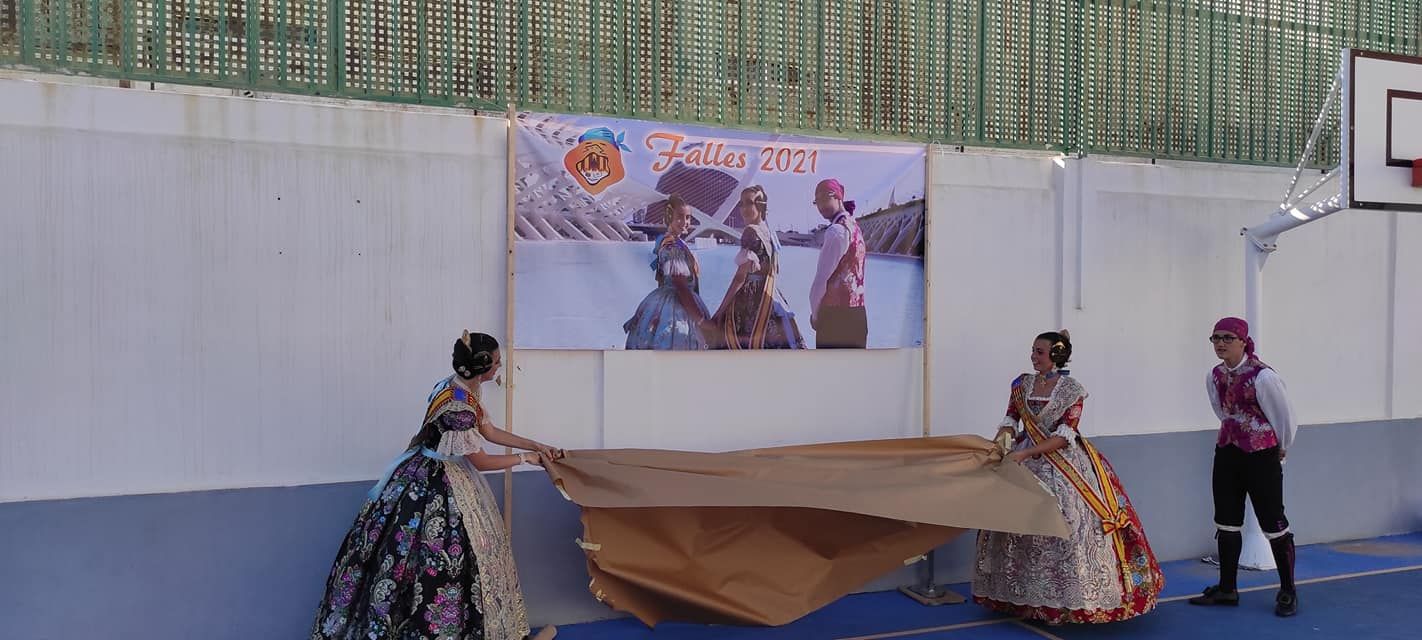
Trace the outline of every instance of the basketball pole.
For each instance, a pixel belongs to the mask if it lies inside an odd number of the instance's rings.
[[[1268,257],[1278,248],[1278,238],[1285,232],[1343,210],[1341,192],[1323,201],[1301,208],[1300,203],[1318,189],[1338,175],[1340,168],[1334,168],[1302,193],[1294,194],[1305,165],[1312,154],[1331,106],[1339,95],[1347,53],[1345,48],[1344,60],[1321,107],[1310,136],[1279,206],[1266,221],[1258,225],[1241,229],[1240,234],[1244,237],[1245,261],[1245,315],[1251,329],[1251,336],[1258,345],[1264,332],[1263,295],[1263,270]],[[1269,543],[1260,526],[1250,500],[1246,500],[1246,514],[1243,532],[1243,547],[1238,566],[1255,570],[1274,570],[1276,566]],[[1345,140],[1351,132],[1344,131]]]
[[[1297,164],[1289,185],[1278,207],[1267,220],[1258,225],[1241,229],[1240,233],[1245,239],[1245,303],[1246,319],[1251,327],[1251,336],[1263,335],[1262,272],[1269,255],[1276,251],[1278,238],[1285,232],[1343,210],[1342,192],[1323,201],[1300,208],[1300,202],[1339,174],[1341,167],[1335,168],[1303,192],[1295,195],[1298,182],[1307,161],[1312,154],[1331,106],[1339,94],[1343,77],[1343,68],[1341,64],[1329,91],[1322,104],[1307,143]],[[1344,130],[1345,139],[1351,133]]]

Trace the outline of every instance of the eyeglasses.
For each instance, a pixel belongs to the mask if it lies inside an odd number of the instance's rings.
[[[1239,339],[1235,336],[1229,335],[1211,335],[1208,340],[1212,343],[1222,343],[1229,344]]]

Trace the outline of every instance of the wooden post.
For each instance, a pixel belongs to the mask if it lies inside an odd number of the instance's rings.
[[[931,411],[931,347],[932,313],[930,243],[933,208],[932,190],[934,145],[926,147],[925,168],[925,184],[923,226],[923,283],[924,329],[922,349],[922,437],[930,437],[932,432]],[[919,569],[919,580],[917,584],[899,587],[900,592],[926,606],[961,603],[966,600],[963,596],[936,584],[935,568],[936,562],[936,551],[930,550],[920,562],[926,565]]]
[[[507,108],[506,157],[506,305],[505,334],[507,343],[503,369],[505,397],[505,429],[512,433],[515,429],[514,387],[517,368],[514,345],[515,299],[515,234],[516,220],[515,205],[516,201],[515,186],[517,113],[511,103]],[[503,514],[506,531],[512,534],[513,488],[513,477],[512,468],[504,470],[504,505]],[[511,453],[513,449],[506,447],[505,453]]]
[[[925,186],[923,220],[923,256],[922,254],[924,320],[922,354],[922,437],[930,437],[932,432],[931,411],[931,345],[932,319],[931,270],[931,260],[930,241],[932,228],[931,217],[933,199],[932,192],[933,144],[926,147],[925,170]]]

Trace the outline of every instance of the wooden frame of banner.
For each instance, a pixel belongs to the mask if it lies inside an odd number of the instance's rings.
[[[925,183],[923,225],[923,272],[924,328],[922,352],[922,436],[926,438],[932,435],[931,395],[932,391],[931,378],[931,333],[932,329],[931,262],[930,240],[932,227],[933,184],[932,179],[933,159],[935,145],[926,145],[925,164]],[[919,580],[916,584],[900,586],[900,592],[926,606],[964,603],[966,598],[937,584],[935,575],[936,551],[930,550],[921,561],[927,567],[919,569]]]
[[[515,260],[514,256],[516,217],[515,209],[516,201],[515,186],[517,113],[513,104],[508,104],[506,114],[508,125],[506,136],[506,302],[505,333],[507,346],[503,360],[505,400],[504,428],[511,433],[515,433],[515,421],[514,392],[516,367],[514,341]],[[513,468],[504,469],[503,478],[504,507],[503,512],[504,525],[511,538],[512,530],[513,490]],[[505,447],[505,454],[512,454],[512,448]]]

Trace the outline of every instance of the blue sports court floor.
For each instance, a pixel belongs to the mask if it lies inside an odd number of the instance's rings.
[[[1296,570],[1301,610],[1295,618],[1281,619],[1272,615],[1277,576],[1274,572],[1240,571],[1242,598],[1239,608],[1190,606],[1184,600],[1216,581],[1217,567],[1198,561],[1183,561],[1165,564],[1167,583],[1160,606],[1150,614],[1124,622],[1105,625],[1042,626],[992,614],[971,603],[927,608],[893,591],[849,596],[792,624],[776,628],[721,627],[666,623],[653,631],[631,618],[560,627],[559,640],[1042,640],[1133,639],[1183,640],[1196,638],[1397,640],[1422,638],[1422,532],[1363,541],[1299,547]],[[968,584],[951,585],[959,594],[968,594]]]

